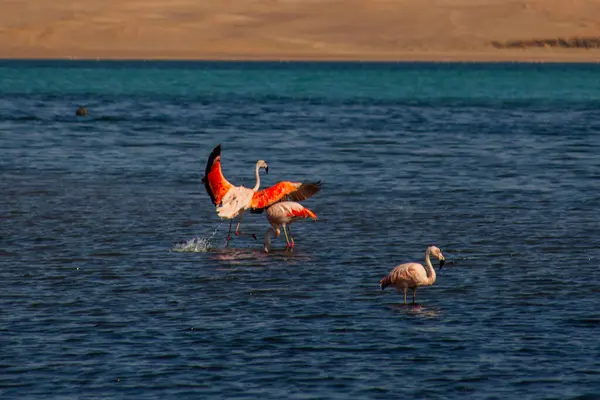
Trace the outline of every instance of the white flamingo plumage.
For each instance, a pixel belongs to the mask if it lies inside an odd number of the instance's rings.
[[[440,270],[443,266],[446,259],[439,248],[435,246],[429,246],[426,251],[425,256],[426,269],[422,264],[412,262],[403,264],[397,266],[385,277],[380,282],[381,291],[388,286],[392,286],[398,291],[404,291],[404,304],[406,304],[406,297],[408,288],[412,289],[413,295],[413,305],[415,302],[416,289],[421,286],[430,286],[434,284],[436,280],[436,273],[431,263],[430,256],[431,254],[440,261],[439,265]]]
[[[269,207],[266,212],[268,221],[272,227],[267,230],[264,241],[264,251],[268,254],[271,244],[271,235],[280,236],[282,226],[286,240],[286,250],[293,248],[295,244],[291,233],[291,229],[290,225],[294,222],[301,219],[311,218],[316,221],[318,217],[312,211],[296,202],[288,201],[284,201],[275,204]],[[289,239],[288,236],[288,229],[289,231]]]
[[[275,203],[283,200],[302,201],[316,194],[321,188],[320,182],[306,183],[283,181],[263,190],[258,190],[260,186],[260,179],[259,170],[263,167],[268,174],[268,166],[264,160],[259,160],[255,167],[256,184],[252,189],[241,186],[234,186],[226,180],[222,173],[221,166],[221,144],[214,148],[209,157],[202,180],[219,216],[224,219],[232,219],[239,217],[236,234],[240,234],[239,229],[243,213],[248,210],[259,212]],[[231,222],[227,241],[229,242],[231,230]]]
[[[262,167],[268,175],[268,164],[263,160],[258,160],[255,166],[256,185],[251,189],[247,188],[243,186],[233,187],[229,190],[223,199],[221,204],[217,208],[218,215],[223,218],[231,219],[227,238],[227,242],[229,242],[231,235],[231,230],[233,218],[238,217],[238,221],[235,232],[236,236],[242,234],[239,230],[243,217],[244,213],[246,209],[245,205],[249,203],[254,193],[258,192],[260,185],[260,177],[259,172]],[[250,235],[256,240],[256,235],[252,234]]]

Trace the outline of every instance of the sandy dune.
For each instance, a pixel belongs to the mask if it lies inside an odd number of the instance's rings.
[[[0,58],[101,58],[158,59],[163,58],[226,59],[433,60],[529,60],[552,61],[600,61],[600,49],[532,48],[519,49],[494,47],[491,43],[515,40],[547,39],[600,36],[600,0],[270,0],[0,0]]]

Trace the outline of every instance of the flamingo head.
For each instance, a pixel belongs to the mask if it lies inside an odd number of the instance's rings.
[[[268,167],[267,163],[263,160],[259,160],[256,165],[257,168],[264,168],[266,173],[267,175],[268,173]]]
[[[271,235],[272,233],[278,236],[279,236],[279,232],[274,230],[273,228],[269,228],[266,233],[265,236],[264,241],[264,245],[263,250],[264,248],[265,253],[269,253],[271,246]]]
[[[445,258],[441,250],[437,247],[433,245],[428,248],[428,249],[431,255],[435,257],[439,260],[439,266],[441,270],[442,268],[445,263]]]

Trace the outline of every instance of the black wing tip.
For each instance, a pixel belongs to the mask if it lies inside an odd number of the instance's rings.
[[[218,144],[212,151],[210,157],[216,157],[220,155],[221,153],[222,148],[221,144]]]
[[[205,186],[205,188],[210,197],[213,204],[216,204],[216,200],[214,195],[211,189],[207,178],[209,173],[216,158],[221,155],[221,144],[218,144],[212,151],[208,159],[205,170],[205,174],[202,178],[202,182]]]
[[[207,163],[205,172],[205,176],[207,176],[210,170],[215,159],[221,155],[221,144],[218,144],[212,151],[209,156]]]
[[[319,191],[323,188],[323,184],[322,181],[317,181],[315,182],[307,182],[303,185],[306,185],[313,188],[315,191],[315,193]]]
[[[286,197],[289,201],[293,201],[297,202],[306,200],[316,194],[321,190],[322,186],[321,180],[316,182],[304,182],[298,187],[296,191],[291,193]]]
[[[215,147],[214,147],[209,156],[207,164],[207,167],[209,167],[215,159],[221,155],[221,149],[222,151],[221,144],[219,144]]]
[[[322,181],[306,181],[302,183],[304,184],[303,185],[317,186],[315,187],[322,188],[323,186],[323,185]]]

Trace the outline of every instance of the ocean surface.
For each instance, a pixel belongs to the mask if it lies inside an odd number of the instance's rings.
[[[0,61],[0,399],[132,398],[275,399],[600,399],[600,65],[151,62]],[[295,251],[285,253],[283,236],[273,242],[274,250],[265,255],[262,242],[268,225],[264,214],[246,214],[241,230],[259,237],[237,236],[225,247],[229,223],[220,221],[201,181],[209,153],[221,143],[224,176],[236,185],[255,186],[254,165],[259,158],[269,163],[269,174],[260,173],[262,188],[282,180],[323,182],[323,191],[302,203],[319,215],[319,220],[294,223]],[[389,288],[381,292],[379,282],[394,266],[407,261],[423,261],[426,248],[435,243],[448,259],[434,285],[417,290],[417,305],[403,305],[402,295]],[[74,116],[79,104],[88,108],[88,117]]]

